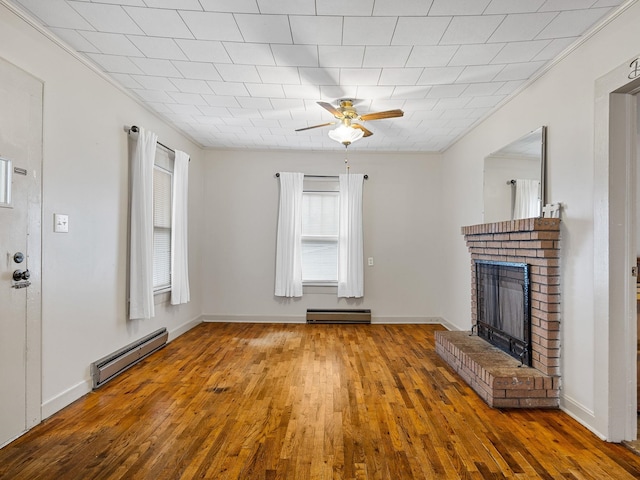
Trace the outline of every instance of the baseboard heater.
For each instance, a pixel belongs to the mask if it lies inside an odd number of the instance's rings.
[[[91,372],[93,383],[93,389],[97,388],[142,360],[154,352],[166,345],[168,334],[166,328],[162,328],[146,336],[91,364]]]
[[[371,324],[371,309],[307,309],[306,318],[307,323],[337,323],[360,324]]]

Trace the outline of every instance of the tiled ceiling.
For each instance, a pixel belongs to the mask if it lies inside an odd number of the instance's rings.
[[[327,137],[331,126],[296,132],[300,128],[334,121],[333,116],[315,102],[323,101],[337,106],[340,99],[353,99],[359,114],[398,109],[404,110],[404,117],[364,122],[364,126],[374,134],[351,145],[350,150],[381,151],[443,151],[597,24],[613,13],[623,0],[95,0],[12,0],[7,2],[27,12],[57,37],[204,148],[340,149],[344,147]]]

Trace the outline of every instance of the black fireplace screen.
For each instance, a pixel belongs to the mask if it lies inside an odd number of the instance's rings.
[[[499,262],[489,261],[476,261],[477,322],[476,327],[478,335],[497,347],[529,366],[531,365],[531,334],[529,280],[529,265],[522,263]]]

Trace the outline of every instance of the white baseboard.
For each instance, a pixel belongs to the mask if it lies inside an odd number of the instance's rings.
[[[204,322],[221,323],[302,323],[306,323],[306,315],[280,315],[276,316],[266,315],[230,315],[206,314],[201,317]]]
[[[306,323],[306,315],[281,315],[277,316],[269,315],[228,315],[206,314],[201,317],[203,322],[222,323],[226,322],[233,323]],[[372,324],[442,324],[449,328],[445,320],[440,317],[395,316],[372,316]]]
[[[199,316],[175,328],[168,332],[168,342],[172,341],[181,335],[203,322],[203,316],[199,314]]]
[[[594,428],[596,421],[594,412],[575,400],[568,396],[561,394],[559,400],[560,409],[597,436],[602,440],[607,440],[606,436]]]
[[[91,380],[84,380],[62,392],[50,399],[43,402],[42,407],[42,418],[43,420],[58,412],[84,395],[92,391]]]

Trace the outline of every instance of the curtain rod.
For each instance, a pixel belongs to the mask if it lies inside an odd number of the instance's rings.
[[[509,185],[514,185],[516,184],[516,180],[512,179],[506,182],[508,186]]]
[[[322,178],[338,178],[338,175],[304,175],[305,177]],[[275,177],[279,178],[280,177],[280,173],[279,172],[275,174]],[[366,173],[364,176],[364,179],[368,179],[368,175]]]
[[[134,125],[130,127],[125,127],[125,131],[130,134],[133,133],[137,133],[139,132],[139,128]],[[175,150],[169,147],[158,141],[157,140],[157,144],[169,151],[175,154]]]

